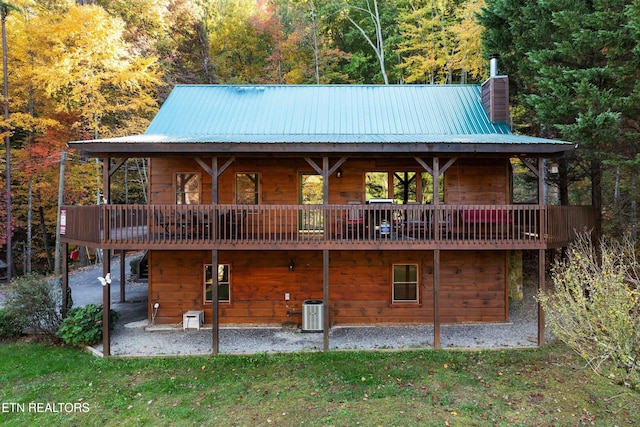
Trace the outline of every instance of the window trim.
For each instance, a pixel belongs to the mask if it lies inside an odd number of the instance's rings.
[[[420,269],[418,263],[393,263],[391,267],[391,304],[396,305],[415,305],[421,303],[420,282]],[[416,282],[396,282],[395,277],[395,266],[415,266],[416,270]],[[401,284],[410,284],[415,283],[416,293],[416,299],[412,300],[405,300],[395,299],[395,289],[396,283]]]
[[[203,264],[202,276],[203,294],[203,304],[212,304],[213,300],[207,300],[207,288],[208,284],[206,278],[207,280],[207,268],[213,266],[213,264],[209,263],[207,264]],[[231,304],[231,264],[227,263],[219,263],[218,266],[226,266],[227,270],[228,281],[226,284],[228,287],[229,298],[226,300],[218,300],[218,303]],[[220,288],[220,281],[218,285]]]

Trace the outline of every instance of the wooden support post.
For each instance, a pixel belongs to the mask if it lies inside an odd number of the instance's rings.
[[[440,222],[441,216],[439,208],[439,181],[440,177],[439,158],[434,156],[433,161],[432,175],[433,183],[433,199],[432,203],[435,208],[433,212],[433,218],[432,223],[433,231],[432,229],[433,235],[436,241],[440,241],[440,231],[441,233]]]
[[[71,308],[68,303],[69,299],[69,258],[68,243],[64,242],[62,244],[62,275],[61,279],[62,283],[62,301],[61,314],[63,319],[66,318],[69,309]]]
[[[441,346],[440,333],[439,299],[440,287],[440,252],[439,248],[434,250],[433,271],[433,301],[434,323],[434,348],[438,350]]]
[[[326,352],[329,348],[329,330],[330,326],[329,311],[329,261],[330,251],[325,249],[323,252],[323,334],[323,348]],[[323,195],[324,213],[323,224],[325,239],[326,242],[330,237],[330,219],[327,208],[329,204],[329,180],[330,176],[329,165],[329,161],[328,157],[323,157],[322,175],[323,177]]]
[[[540,248],[538,259],[539,267],[539,271],[538,292],[544,292],[546,288],[546,267],[545,250]],[[540,302],[538,302],[538,346],[545,346],[545,315],[544,311]]]
[[[110,284],[106,282],[103,286],[103,356],[110,356],[110,306]],[[110,272],[110,263],[111,259],[110,250],[103,250],[103,277],[106,277]]]
[[[219,260],[218,254],[218,250],[214,249],[212,252],[212,257],[211,261],[212,265],[212,353],[216,356],[219,352],[219,311],[218,302],[219,298],[218,267]]]
[[[110,283],[105,283],[103,287],[103,356],[110,356],[110,288]],[[111,173],[110,168],[111,158],[106,156],[103,160],[103,196],[106,205],[111,202],[110,191],[110,187]],[[107,277],[110,272],[111,254],[110,250],[103,249],[102,264],[103,262],[103,277]],[[109,217],[106,210],[105,211],[103,226],[105,241],[110,238],[109,232],[110,228]]]
[[[219,352],[219,291],[218,274],[219,254],[217,249],[213,249],[211,261],[212,265],[212,353],[216,356]],[[212,159],[211,171],[212,181],[212,191],[211,196],[213,205],[218,205],[218,180],[220,172],[218,162],[218,158],[214,156]],[[213,227],[211,231],[213,237],[217,240],[218,226],[218,216],[217,209],[214,209],[212,213],[213,217],[211,223]]]
[[[541,156],[538,160],[538,201],[540,208],[540,219],[539,230],[541,242],[542,243],[546,244],[547,224],[547,213],[545,207],[545,161]],[[538,285],[538,291],[543,291],[546,287],[546,263],[545,250],[540,248],[538,259],[539,264],[538,269],[539,280]],[[541,304],[538,302],[538,345],[543,346],[545,342],[545,315]]]
[[[329,330],[330,326],[329,311],[329,258],[330,254],[329,250],[324,249],[323,252],[323,321],[323,347],[324,351],[329,350]]]
[[[120,265],[120,302],[122,303],[126,301],[125,292],[125,283],[126,279],[125,275],[125,250],[120,250],[120,256],[121,260]]]

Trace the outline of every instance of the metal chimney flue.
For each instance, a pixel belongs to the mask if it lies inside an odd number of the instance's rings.
[[[490,57],[490,77],[497,77],[498,75],[498,61],[499,55],[497,54],[491,54]]]

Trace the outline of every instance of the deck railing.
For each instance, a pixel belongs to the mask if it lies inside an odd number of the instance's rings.
[[[428,243],[456,245],[548,243],[558,245],[572,241],[576,232],[593,225],[593,212],[586,207],[522,205],[349,205],[106,205],[86,207],[64,206],[65,229],[60,231],[66,242],[91,242],[103,247],[152,247],[178,245],[226,244],[241,245],[277,244],[388,245],[407,246]]]

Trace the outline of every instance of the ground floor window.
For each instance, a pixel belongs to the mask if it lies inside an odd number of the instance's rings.
[[[218,264],[218,302],[230,302],[230,266],[227,264]],[[204,288],[205,302],[212,303],[212,291],[213,279],[212,264],[204,265]]]
[[[419,302],[418,283],[418,266],[415,264],[393,264],[393,276],[392,303],[415,303]]]

